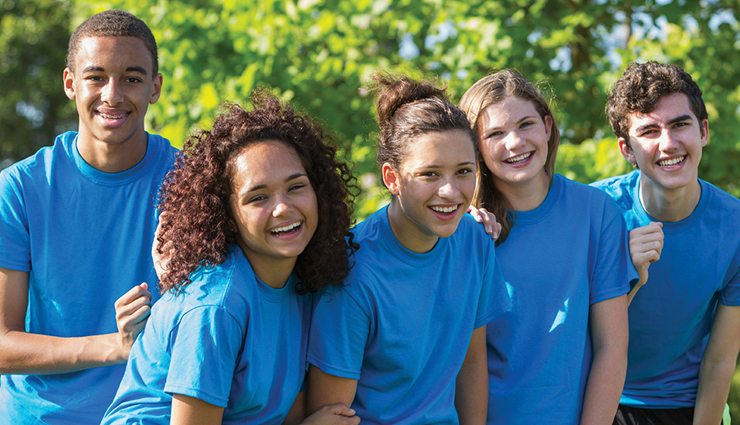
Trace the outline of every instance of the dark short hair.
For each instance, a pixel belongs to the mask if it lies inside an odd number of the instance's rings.
[[[153,75],[157,75],[158,71],[158,60],[157,45],[154,37],[150,29],[145,22],[132,14],[121,10],[108,10],[92,16],[78,26],[72,34],[69,41],[66,66],[70,69],[74,71],[74,60],[78,51],[81,40],[88,37],[103,37],[107,36],[120,37],[133,37],[142,41],[152,57],[152,67]]]
[[[631,63],[622,76],[615,84],[609,94],[606,106],[606,112],[611,126],[616,136],[629,141],[629,115],[635,113],[648,113],[653,111],[662,97],[676,93],[681,93],[687,96],[691,110],[700,122],[708,117],[701,90],[689,74],[681,68],[675,65],[651,61],[644,63]]]

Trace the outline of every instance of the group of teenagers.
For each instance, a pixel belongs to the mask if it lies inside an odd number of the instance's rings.
[[[125,11],[111,10],[90,17],[72,33],[63,77],[65,94],[76,103],[80,129],[60,134],[52,145],[0,172],[0,422],[12,424],[472,424],[635,425],[728,424],[725,407],[740,345],[740,201],[696,175],[708,134],[707,111],[697,84],[678,66],[653,62],[631,64],[612,88],[605,108],[622,154],[635,171],[585,186],[553,172],[560,138],[556,118],[536,86],[515,70],[500,70],[477,81],[455,106],[434,83],[385,74],[374,76],[378,125],[377,160],[391,202],[352,228],[356,180],[318,123],[265,91],[254,92],[249,109],[227,103],[209,130],[195,131],[178,153],[165,138],[144,131],[146,108],[158,100],[162,86],[154,37],[144,22]]]

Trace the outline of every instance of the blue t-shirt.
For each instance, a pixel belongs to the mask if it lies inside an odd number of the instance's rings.
[[[700,363],[707,345],[718,303],[729,306],[740,306],[740,201],[707,182],[700,180],[701,198],[690,216],[678,222],[663,222],[664,244],[660,260],[650,265],[648,283],[639,290],[629,307],[629,326],[630,338],[627,377],[621,401],[625,405],[659,409],[693,407],[695,403]],[[639,199],[640,172],[636,171],[629,174],[604,180],[593,184],[615,199],[623,211],[629,230],[657,221],[648,215]]]
[[[461,221],[455,233],[450,238],[440,238],[434,248],[426,253],[415,253],[402,246],[392,231],[387,215],[387,208],[382,208],[354,229],[360,248],[355,255],[355,262],[344,286],[325,291],[315,310],[310,339],[308,361],[328,374],[358,380],[356,396],[352,405],[364,424],[458,424],[458,419],[454,404],[456,377],[462,365],[474,329],[481,327],[510,307],[508,293],[496,262],[493,242],[480,225],[467,215]]]
[[[132,168],[118,173],[104,173],[84,162],[77,149],[77,132],[67,132],[57,137],[53,146],[40,149],[36,154],[0,172],[0,218],[3,227],[0,236],[0,267],[29,272],[28,304],[25,331],[32,333],[64,337],[74,337],[117,332],[114,302],[134,285],[147,281],[152,287],[157,281],[150,255],[154,232],[157,224],[156,197],[163,178],[174,162],[175,149],[164,138],[149,134],[145,157]],[[0,382],[0,419],[15,424],[46,423],[97,423],[112,399],[124,370],[123,364],[55,375],[3,375]]]
[[[498,260],[504,275],[513,289],[511,311],[495,321],[487,330],[489,377],[489,396],[488,423],[500,425],[527,424],[547,424],[558,425],[579,423],[584,395],[592,359],[592,349],[589,328],[589,311],[593,304],[626,294],[631,280],[638,278],[630,259],[625,223],[614,202],[598,190],[570,180],[560,175],[555,175],[545,200],[534,210],[513,212],[513,226],[507,239],[497,247]]]
[[[231,245],[226,260],[218,266],[198,269],[191,276],[192,281],[178,296],[168,291],[155,305],[144,330],[133,346],[121,385],[102,423],[107,424],[137,423],[148,424],[170,424],[172,394],[182,394],[224,408],[223,424],[282,424],[303,385],[306,367],[305,361],[312,299],[310,295],[298,295],[295,291],[295,278],[291,277],[283,288],[273,288],[258,279],[238,245]]]

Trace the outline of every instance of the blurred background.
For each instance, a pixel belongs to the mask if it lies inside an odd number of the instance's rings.
[[[607,91],[630,62],[656,60],[680,65],[692,75],[703,90],[709,113],[710,137],[700,168],[701,177],[740,197],[740,29],[738,0],[665,1],[567,0],[434,0],[272,1],[208,0],[112,1],[0,0],[0,169],[33,153],[41,146],[51,144],[56,134],[78,126],[73,104],[63,95],[62,79],[69,33],[88,16],[109,8],[127,9],[149,23],[159,44],[160,70],[164,77],[163,95],[147,114],[147,129],[166,137],[179,147],[194,128],[209,127],[222,101],[246,104],[254,87],[265,87],[314,117],[331,132],[345,159],[350,161],[362,187],[355,214],[360,220],[388,200],[379,183],[374,147],[377,133],[369,84],[373,71],[384,70],[434,79],[447,87],[454,102],[473,82],[490,72],[507,67],[516,68],[539,85],[551,100],[563,140],[558,156],[557,172],[584,183],[628,171],[603,112]],[[740,420],[740,373],[736,372],[730,402],[734,416]]]

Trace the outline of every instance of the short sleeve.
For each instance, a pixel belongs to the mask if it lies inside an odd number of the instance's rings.
[[[506,282],[502,274],[501,269],[496,258],[495,251],[492,246],[490,254],[486,256],[486,263],[478,306],[474,326],[476,329],[490,322],[500,315],[511,310],[511,297],[512,291],[508,282]]]
[[[22,194],[19,182],[13,178],[10,170],[0,171],[0,220],[4,229],[0,233],[0,267],[22,271],[30,271],[31,267],[28,221]]]
[[[237,320],[222,307],[212,306],[202,306],[186,312],[182,317],[176,329],[171,332],[169,345],[171,356],[171,361],[164,389],[167,393],[184,395],[199,399],[222,408],[227,406],[237,359],[241,346],[244,333]]]
[[[632,282],[639,278],[630,257],[629,248],[629,236],[624,219],[611,199],[605,197],[603,218],[600,231],[596,238],[595,250],[593,254],[593,268],[591,272],[590,305],[609,299],[625,295],[629,290]]]
[[[359,380],[365,348],[369,339],[371,321],[368,313],[349,293],[346,287],[332,287],[326,289],[319,299],[314,312],[311,325],[308,356],[308,362],[328,374],[344,378]]]

